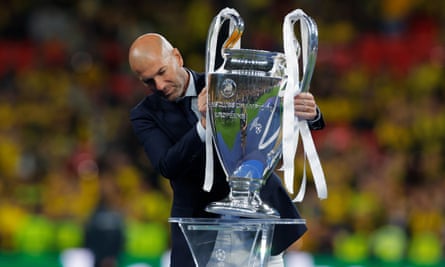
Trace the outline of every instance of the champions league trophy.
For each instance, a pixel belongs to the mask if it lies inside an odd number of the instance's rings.
[[[223,200],[212,203],[205,209],[209,212],[227,215],[255,218],[279,218],[279,213],[261,200],[259,193],[261,188],[283,155],[283,121],[284,111],[283,100],[286,89],[289,85],[289,71],[290,65],[284,53],[260,50],[244,49],[239,48],[240,39],[244,28],[244,24],[241,18],[235,10],[226,8],[214,20],[210,28],[207,43],[208,107],[208,132],[214,144],[220,161],[226,173],[230,189],[229,195]],[[288,23],[288,31],[291,31],[291,40],[294,41],[288,49],[296,62],[298,54],[305,53],[306,64],[301,84],[294,84],[302,90],[307,91],[315,63],[318,41],[317,27],[313,20],[300,10],[296,10]],[[230,20],[229,37],[223,45],[221,51],[224,62],[218,69],[214,69],[216,42],[220,27],[226,19]],[[305,51],[295,44],[293,25],[298,19],[307,31],[302,34],[309,45]],[[212,153],[208,152],[206,155],[209,161]],[[208,146],[212,144],[206,140]]]
[[[225,199],[211,203],[206,207],[206,211],[222,215],[220,219],[197,218],[169,218],[170,222],[178,224],[184,234],[197,266],[267,266],[275,224],[305,224],[305,219],[282,219],[277,210],[263,202],[259,192],[278,162],[282,157],[285,182],[289,191],[292,193],[293,165],[298,135],[301,134],[306,156],[314,173],[320,173],[320,165],[306,121],[298,121],[294,113],[293,98],[298,92],[307,91],[314,67],[318,43],[317,27],[311,18],[299,9],[287,15],[283,27],[285,47],[284,53],[240,48],[240,39],[244,29],[244,22],[235,9],[225,8],[214,19],[210,27],[207,42],[206,67],[208,95],[207,101],[206,140],[206,175],[204,183],[204,190],[209,191],[213,185],[213,150],[214,148],[226,174],[230,189],[230,193]],[[217,39],[222,25],[229,20],[229,35],[219,51]],[[298,20],[301,26],[302,47],[297,43],[293,27]],[[303,61],[302,81],[298,81],[299,73],[298,58],[301,54]],[[216,70],[215,61],[217,52],[220,52],[224,62]],[[321,183],[315,183],[324,188],[324,175]]]
[[[279,218],[278,212],[263,202],[259,196],[259,191],[280,157],[281,151],[280,127],[282,114],[281,102],[278,96],[283,84],[283,78],[285,66],[284,55],[276,52],[241,49],[233,49],[225,48],[224,53],[224,60],[223,68],[216,72],[209,74],[208,103],[211,126],[214,134],[213,138],[219,158],[228,176],[228,180],[231,190],[230,195],[224,200],[212,203],[207,207],[206,211],[222,214],[258,218]]]

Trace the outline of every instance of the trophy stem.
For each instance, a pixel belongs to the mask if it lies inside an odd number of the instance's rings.
[[[233,177],[229,178],[230,191],[229,195],[224,199],[220,201],[210,203],[206,208],[206,211],[213,213],[224,215],[228,215],[251,218],[279,218],[279,214],[276,210],[265,203],[260,199],[259,190],[262,185],[261,183],[262,179]]]

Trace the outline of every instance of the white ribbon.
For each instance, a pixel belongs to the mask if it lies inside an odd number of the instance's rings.
[[[206,87],[209,88],[209,74],[215,71],[215,65],[217,45],[218,35],[221,26],[225,20],[225,19],[233,17],[239,17],[238,13],[235,9],[229,8],[223,8],[214,19],[209,30],[207,44],[206,67]],[[213,132],[212,127],[210,122],[209,105],[207,105],[206,116],[206,130],[205,134],[206,156],[205,178],[203,188],[205,191],[209,192],[212,188],[214,179],[213,174],[214,170],[213,153]],[[230,20],[229,37],[234,30],[234,21]],[[233,47],[238,48],[240,47],[240,39],[238,39],[234,45],[233,43]],[[209,94],[207,94],[207,103],[209,103]]]
[[[304,151],[312,171],[317,192],[319,198],[323,199],[327,197],[327,187],[324,174],[315,147],[308,124],[306,120],[299,120],[295,114],[293,100],[295,95],[300,94],[308,82],[307,78],[300,81],[298,58],[300,54],[302,55],[303,67],[303,74],[306,74],[308,62],[308,45],[309,41],[308,30],[308,24],[310,19],[301,9],[297,9],[287,15],[284,20],[283,29],[284,50],[286,59],[288,80],[286,86],[283,99],[283,138],[282,142],[283,148],[283,165],[281,169],[284,171],[284,181],[288,191],[293,194],[294,168],[294,161],[299,139],[301,133],[302,142]],[[293,201],[302,201],[306,188],[306,172],[304,168],[301,188],[299,192]],[[294,28],[294,24],[300,19],[300,26],[302,43],[301,48],[295,37]],[[307,21],[302,21],[303,17]]]

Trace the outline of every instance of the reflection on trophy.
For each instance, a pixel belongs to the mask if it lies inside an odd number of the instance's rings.
[[[220,14],[220,20],[214,20],[209,31],[207,50],[207,60],[213,61],[215,45],[220,26],[227,18],[231,23],[231,30],[222,50],[223,64],[216,70],[212,69],[212,62],[207,62],[208,82],[208,118],[212,139],[219,159],[225,171],[230,188],[230,193],[225,199],[211,203],[205,208],[209,212],[226,215],[255,218],[279,218],[280,214],[273,208],[262,201],[259,194],[260,190],[275,167],[282,155],[282,143],[283,91],[287,83],[286,58],[283,53],[258,50],[236,48],[244,28],[243,20],[234,9],[224,9]],[[311,38],[317,38],[316,27],[314,32],[310,33]],[[302,20],[311,18],[305,16]]]
[[[224,62],[222,68],[215,72],[209,74],[209,111],[214,140],[218,156],[227,174],[231,190],[230,195],[223,201],[212,203],[207,207],[207,211],[223,214],[258,218],[269,217],[280,217],[276,211],[260,200],[259,191],[268,176],[275,166],[281,154],[281,147],[280,128],[282,111],[280,98],[278,96],[283,85],[285,64],[284,55],[279,53],[266,51],[225,48],[224,53]]]

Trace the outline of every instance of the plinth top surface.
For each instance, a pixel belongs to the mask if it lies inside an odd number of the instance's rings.
[[[176,217],[172,217],[167,220],[171,223],[192,224],[203,224],[207,225],[212,224],[218,225],[225,224],[238,224],[247,225],[270,224],[305,224],[307,220],[303,219],[285,219],[287,218],[281,219],[262,219],[240,218],[233,217],[223,218],[190,218]]]

